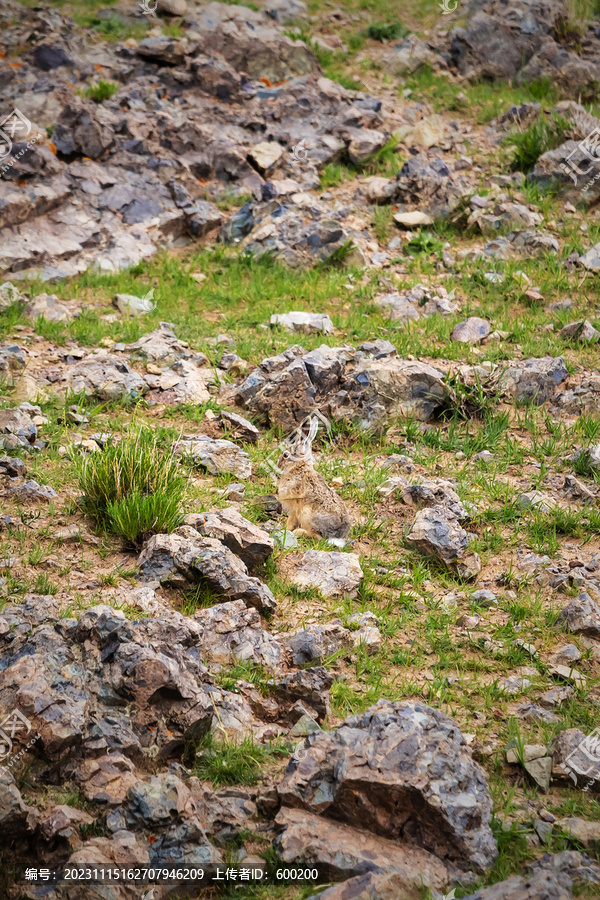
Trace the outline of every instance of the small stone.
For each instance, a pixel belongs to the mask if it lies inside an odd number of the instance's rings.
[[[308,334],[318,333],[327,334],[333,334],[334,330],[333,324],[329,316],[325,314],[302,312],[291,312],[284,314],[273,314],[270,319],[271,326],[275,325],[279,325],[290,331],[298,332]]]
[[[560,819],[555,823],[568,837],[587,849],[596,849],[600,844],[600,822],[594,821],[588,821],[578,817],[566,818]]]
[[[547,753],[546,745],[525,745],[523,748],[523,758],[524,762],[535,760],[545,757]],[[514,764],[520,762],[519,752],[513,748],[509,748],[506,755],[508,763]]]
[[[394,221],[400,226],[408,228],[413,228],[432,225],[434,221],[430,215],[420,211],[414,211],[412,212],[399,212],[394,214]]]
[[[471,317],[456,325],[451,332],[451,340],[463,343],[472,344],[478,343],[485,339],[490,333],[490,325],[487,320],[477,317]]]
[[[544,793],[549,790],[552,767],[552,761],[550,757],[544,757],[525,762],[524,767],[527,772]]]

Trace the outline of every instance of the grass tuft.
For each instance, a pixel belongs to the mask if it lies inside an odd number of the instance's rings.
[[[76,461],[79,483],[84,493],[84,509],[101,525],[136,545],[152,534],[172,531],[181,521],[180,506],[183,499],[185,487],[184,477],[180,473],[180,464],[170,452],[159,447],[153,432],[149,427],[140,427],[116,444],[107,446],[103,451]]]

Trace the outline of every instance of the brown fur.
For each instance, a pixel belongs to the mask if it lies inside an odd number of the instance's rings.
[[[351,525],[349,513],[342,499],[320,474],[313,469],[310,461],[285,452],[280,459],[278,465],[281,472],[278,481],[278,496],[289,517],[287,526],[290,531],[301,527],[310,537],[344,538],[348,535]]]

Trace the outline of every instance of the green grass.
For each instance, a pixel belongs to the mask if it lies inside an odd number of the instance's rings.
[[[226,785],[252,785],[256,783],[263,767],[269,762],[288,754],[288,750],[279,746],[258,744],[249,736],[238,742],[216,738],[209,732],[203,739],[197,752],[192,771],[198,778],[212,782],[214,788]]]
[[[74,461],[80,486],[84,493],[83,503],[86,511],[101,525],[133,544],[140,544],[149,534],[172,531],[181,521],[180,509],[185,490],[185,483],[180,464],[171,453],[158,445],[155,434],[146,426],[139,426],[122,438],[120,442],[109,445],[99,452]]]
[[[396,21],[389,23],[376,22],[369,25],[366,32],[368,37],[372,39],[383,43],[404,38],[411,32],[401,23]]]
[[[512,169],[527,173],[531,171],[540,156],[544,153],[555,148],[564,142],[569,128],[569,123],[562,117],[555,115],[547,119],[542,117],[523,130],[513,133],[505,140],[514,147],[510,165]]]
[[[85,96],[98,102],[101,102],[111,98],[119,89],[119,85],[113,82],[103,80],[99,80],[97,84],[89,86],[85,91]]]

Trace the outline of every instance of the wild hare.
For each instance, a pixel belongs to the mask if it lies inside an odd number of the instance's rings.
[[[289,446],[279,459],[278,496],[288,517],[287,529],[292,530],[300,528],[310,537],[336,539],[346,538],[350,530],[351,522],[348,511],[343,501],[336,492],[313,467],[312,444],[318,428],[318,420],[314,418],[310,420],[309,435],[300,434]]]

